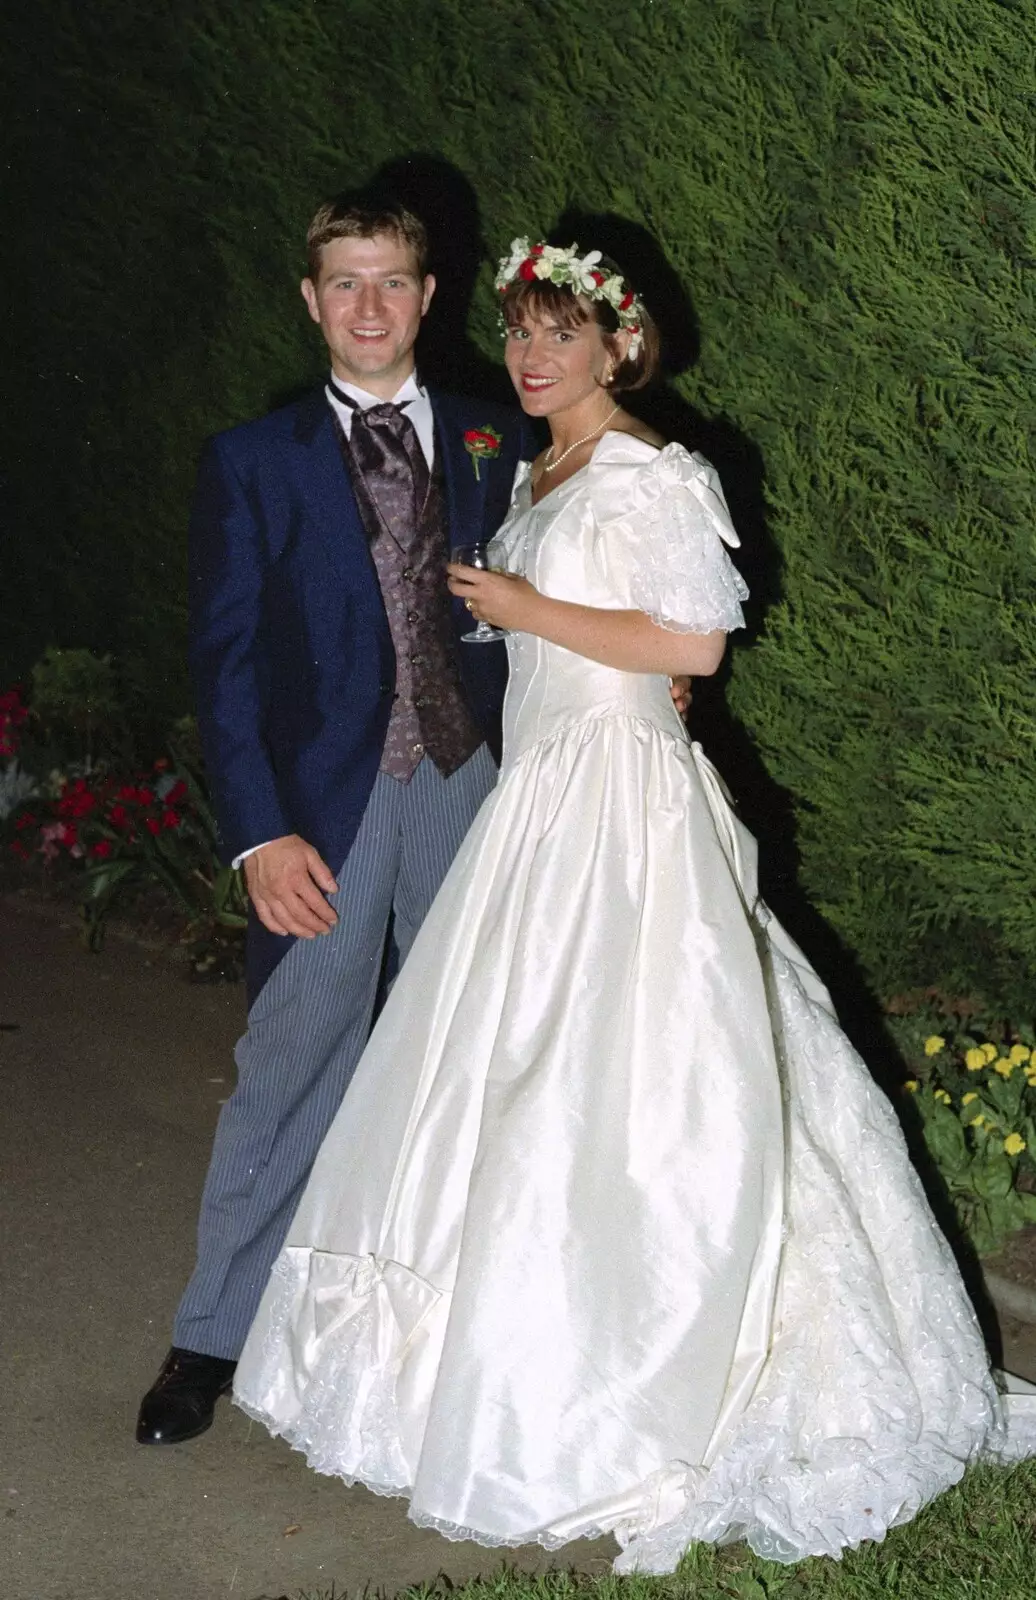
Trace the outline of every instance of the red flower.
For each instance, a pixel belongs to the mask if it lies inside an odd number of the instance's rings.
[[[635,296],[632,290],[628,290],[619,305],[619,310],[623,311],[627,310],[632,306]]]
[[[129,814],[125,806],[121,804],[114,804],[108,815],[108,821],[115,827],[119,829],[125,828],[129,823]]]
[[[466,430],[463,436],[464,447],[471,458],[476,480],[480,479],[479,463],[480,459],[495,459],[499,454],[503,436],[487,425],[481,429],[475,428]]]
[[[175,829],[180,826],[182,819],[179,813],[170,807],[166,807],[162,812],[161,819],[161,824],[164,829]]]
[[[37,824],[38,820],[34,813],[24,812],[18,818],[15,823],[15,827],[16,831],[20,831]]]
[[[185,799],[188,791],[186,781],[180,778],[172,787],[165,796],[165,801],[166,805],[175,805]]]
[[[543,243],[538,243],[531,247],[530,256],[532,258],[537,258],[542,255],[544,248]]]
[[[160,831],[161,825],[158,819],[153,816],[148,816],[144,818],[144,824],[148,831],[153,835],[157,835]]]
[[[8,758],[15,756],[17,747],[16,743],[7,733],[2,724],[0,724],[0,757]]]
[[[518,270],[518,277],[522,280],[527,282],[535,279],[534,261],[531,257],[522,262]]]
[[[0,724],[8,723],[14,727],[18,727],[27,719],[28,713],[27,709],[22,702],[20,693],[18,689],[13,689],[0,694]]]
[[[92,845],[90,851],[91,855],[99,859],[106,859],[112,854],[113,846],[111,841],[107,839],[101,839]]]
[[[154,770],[160,772],[165,771],[169,766],[169,758],[161,757],[154,762]]]
[[[153,804],[155,796],[153,790],[146,787],[142,787],[136,790],[136,800],[138,804],[145,806]]]
[[[136,802],[137,792],[135,785],[121,785],[118,790],[118,801],[132,804]]]
[[[23,841],[19,839],[16,839],[11,842],[9,847],[11,851],[19,860],[26,861],[30,859],[31,853]]]
[[[78,831],[74,822],[65,822],[59,825],[54,835],[58,842],[71,850],[78,842]]]
[[[78,780],[71,788],[66,790],[58,804],[58,815],[79,818],[85,817],[96,808],[98,801],[96,796],[88,790],[83,780]]]
[[[596,269],[591,271],[591,276],[598,287],[604,284],[605,280],[605,275]]]

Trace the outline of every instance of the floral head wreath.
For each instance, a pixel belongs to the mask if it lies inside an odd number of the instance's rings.
[[[602,251],[592,251],[581,257],[575,244],[566,249],[541,242],[530,245],[528,237],[512,240],[509,254],[499,259],[495,288],[502,294],[515,281],[545,281],[569,287],[576,294],[581,294],[594,301],[605,301],[614,309],[621,327],[630,330],[629,358],[636,359],[643,342],[643,305],[621,275],[599,267]]]

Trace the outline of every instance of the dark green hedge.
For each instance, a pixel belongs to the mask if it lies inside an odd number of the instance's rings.
[[[694,306],[685,316],[701,358],[670,385],[670,411],[713,448],[749,537],[745,561],[761,598],[753,647],[736,652],[727,698],[761,750],[772,782],[794,796],[803,887],[882,987],[946,977],[1017,1007],[1036,1001],[1034,741],[1033,496],[1034,35],[1030,0],[835,0],[816,8],[791,0],[635,0],[603,7],[598,0],[299,0],[43,3],[22,10],[23,47],[38,63],[30,80],[8,60],[5,93],[18,112],[6,252],[18,384],[8,435],[15,461],[3,583],[20,601],[3,646],[11,673],[49,639],[116,650],[156,719],[183,708],[183,519],[198,443],[208,430],[257,413],[307,378],[320,360],[297,297],[301,234],[315,198],[411,151],[439,159],[423,169],[467,209],[455,293],[435,349],[441,365],[478,370],[473,354],[445,337],[483,234],[493,255],[518,231],[549,229],[571,208],[617,214],[653,236]],[[497,352],[488,268],[482,265],[469,327],[485,358]]]

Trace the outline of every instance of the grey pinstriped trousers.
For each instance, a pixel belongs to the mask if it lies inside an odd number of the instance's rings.
[[[249,1012],[248,1029],[236,1048],[238,1084],[219,1117],[199,1218],[197,1264],[175,1316],[174,1345],[233,1360],[238,1356],[321,1142],[343,1098],[370,1029],[390,912],[394,914],[395,939],[402,961],[475,815],[496,780],[496,767],[484,745],[455,773],[445,780],[429,759],[423,760],[408,785],[379,773],[352,850],[338,877],[339,891],[330,899],[340,919],[330,934],[294,943],[274,971]]]

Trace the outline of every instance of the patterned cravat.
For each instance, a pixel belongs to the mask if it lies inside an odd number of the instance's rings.
[[[353,410],[350,441],[353,457],[382,523],[398,544],[405,548],[411,540],[428,492],[430,475],[424,454],[412,423],[399,406],[391,403],[381,403],[363,409],[340,387],[332,383],[331,387],[336,397]]]

